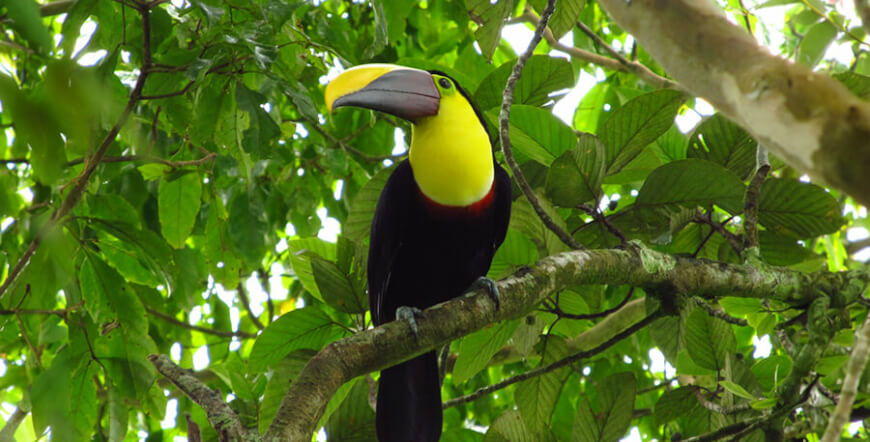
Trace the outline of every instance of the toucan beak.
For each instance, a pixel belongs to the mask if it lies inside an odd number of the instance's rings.
[[[387,113],[412,122],[422,117],[438,115],[440,95],[431,74],[425,71],[396,65],[384,64],[367,64],[354,67],[342,73],[327,85],[325,96],[327,106],[331,112],[337,107],[348,106],[361,107]]]

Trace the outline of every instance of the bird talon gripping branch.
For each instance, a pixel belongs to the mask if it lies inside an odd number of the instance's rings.
[[[409,325],[416,339],[419,333],[418,325],[416,319],[417,316],[421,316],[423,312],[420,308],[405,306],[401,306],[396,309],[396,319],[408,322]]]
[[[408,159],[397,164],[382,192],[373,217],[368,262],[368,281],[370,309],[375,326],[404,317],[416,331],[413,308],[422,309],[462,295],[474,283],[486,287],[498,306],[497,290],[491,280],[479,280],[487,273],[496,249],[504,240],[510,215],[511,187],[509,175],[495,162],[492,142],[482,115],[456,81],[442,72],[413,69],[394,65],[375,64],[355,67],[339,75],[326,87],[326,103],[330,110],[344,106],[362,107],[388,113],[411,122],[412,133]],[[436,352],[431,351],[381,371],[377,399],[376,428],[379,441],[437,441],[441,434],[442,418],[439,373]]]
[[[476,279],[468,288],[465,293],[469,293],[480,289],[484,289],[489,297],[494,303],[497,311],[500,307],[500,296],[498,288],[495,281],[485,276],[481,276]]]

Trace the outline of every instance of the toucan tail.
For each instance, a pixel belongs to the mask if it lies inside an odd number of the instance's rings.
[[[377,434],[380,442],[435,442],[439,440],[442,429],[442,414],[439,376],[436,352],[432,351],[405,362],[381,371],[377,401],[376,420]]]

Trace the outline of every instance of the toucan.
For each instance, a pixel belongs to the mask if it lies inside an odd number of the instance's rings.
[[[483,286],[496,295],[495,285],[485,277],[496,251],[506,236],[510,217],[511,187],[509,174],[495,161],[492,140],[482,115],[464,89],[451,77],[441,71],[427,71],[389,64],[368,64],[347,69],[327,85],[325,99],[329,110],[345,106],[365,108],[390,114],[410,122],[412,132],[408,158],[396,166],[379,197],[372,222],[367,268],[367,277],[370,311],[375,326],[396,320],[399,307],[421,310],[462,295],[471,287]],[[379,441],[438,441],[442,430],[441,388],[436,351],[429,352],[381,371],[376,404],[376,430]]]

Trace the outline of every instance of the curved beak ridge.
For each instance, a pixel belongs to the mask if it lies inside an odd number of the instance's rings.
[[[336,107],[350,106],[370,109],[387,113],[412,122],[422,117],[438,115],[440,94],[431,75],[425,71],[394,65],[370,64],[352,68],[342,73],[328,84],[326,90],[326,102],[331,112]]]

